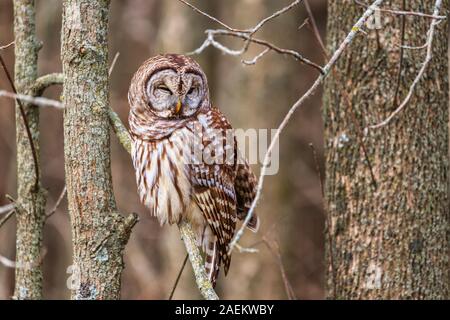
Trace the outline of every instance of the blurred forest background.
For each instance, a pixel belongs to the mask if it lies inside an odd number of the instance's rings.
[[[221,276],[217,290],[219,295],[226,299],[287,299],[285,286],[276,251],[271,250],[260,241],[263,236],[270,241],[274,250],[277,242],[286,274],[297,299],[319,299],[324,297],[324,216],[320,184],[309,143],[313,143],[322,160],[323,130],[320,107],[321,95],[319,91],[293,118],[280,143],[280,170],[278,175],[268,177],[258,212],[262,219],[262,226],[258,234],[248,233],[241,242],[245,246],[255,246],[260,250],[258,254],[234,253],[230,272],[226,280]],[[259,60],[256,66],[243,66],[238,58],[224,55],[215,49],[209,48],[196,58],[207,72],[213,102],[226,114],[235,128],[276,128],[289,108],[311,84],[317,74],[314,70],[290,58],[271,53]],[[132,75],[144,60],[159,53],[184,53],[197,49],[205,39],[204,30],[218,26],[175,0],[112,0],[111,5],[110,44],[110,60],[119,51],[120,56],[111,78],[111,105],[126,124],[128,114],[127,91]],[[129,156],[112,135],[112,160],[113,180],[117,202],[122,212],[138,212],[141,219],[133,232],[125,253],[125,269],[122,285],[122,299],[167,299],[185,256],[185,250],[176,227],[161,227],[139,203],[136,191],[134,171]],[[66,299],[71,296],[66,283],[69,276],[66,271],[71,262],[71,235],[66,200],[48,221],[44,233],[44,297],[48,299]],[[41,116],[43,184],[49,191],[48,209],[52,208],[64,185],[63,140],[62,112],[52,109],[42,109]],[[323,64],[323,55],[309,27],[300,28],[306,17],[305,7],[300,6],[264,27],[259,36],[281,47],[297,50],[315,62]],[[289,0],[217,0],[192,2],[236,29],[252,27],[261,19],[288,4]],[[61,0],[36,0],[38,37],[44,42],[40,53],[39,72],[43,74],[61,71],[60,52]],[[0,205],[8,204],[5,194],[15,195],[16,190],[14,102],[2,99],[0,105]],[[0,45],[13,41],[13,16],[12,1],[0,0]],[[13,260],[15,253],[15,226],[12,218],[0,231],[0,254]],[[176,299],[200,297],[189,263],[175,294]],[[8,299],[13,295],[14,281],[14,270],[0,265],[0,299]],[[311,7],[323,37],[326,23],[326,0],[310,0]],[[3,52],[11,71],[14,63],[13,48]],[[58,99],[62,88],[52,88],[45,93],[47,97]],[[243,43],[235,38],[224,42],[236,49]],[[10,90],[5,77],[0,76],[0,88]],[[261,49],[249,50],[248,58],[252,59]]]

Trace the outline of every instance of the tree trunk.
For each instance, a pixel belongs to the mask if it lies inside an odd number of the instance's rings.
[[[120,282],[123,269],[123,251],[130,234],[132,226],[136,223],[135,215],[124,218],[117,212],[112,185],[110,162],[110,133],[108,116],[109,100],[108,67],[108,39],[109,0],[65,0],[63,12],[62,47],[63,70],[65,78],[63,97],[65,106],[64,118],[65,164],[69,209],[72,227],[74,257],[72,299],[120,299]]]
[[[42,234],[45,218],[46,193],[41,187],[40,183],[36,186],[36,173],[32,150],[23,119],[20,112],[19,105],[16,105],[16,127],[18,195],[16,211],[17,223],[16,255],[15,288],[14,299],[42,299],[42,271],[41,267],[42,259],[41,251],[42,245]],[[37,78],[37,63],[40,46],[36,36],[35,23],[35,11],[34,0],[14,0],[14,9],[15,57],[15,85],[18,92],[24,94],[32,94],[32,89]],[[39,163],[39,111],[37,107],[23,103],[38,161]]]
[[[421,47],[425,42],[432,19],[420,17],[403,17],[382,14],[382,27],[377,30],[366,29],[368,35],[361,34],[339,62],[325,88],[324,109],[326,160],[326,209],[331,218],[331,224],[327,231],[327,294],[329,298],[346,299],[447,299],[449,295],[448,253],[449,248],[448,193],[448,98],[447,20],[443,21],[437,26],[433,45],[433,57],[412,98],[403,111],[386,126],[371,130],[363,137],[361,129],[379,123],[392,113],[404,99],[425,58],[426,49],[416,50],[400,49],[399,44]],[[348,30],[365,9],[351,1],[329,1],[328,44],[329,53],[336,50],[344,35],[342,30]],[[411,1],[393,0],[385,2],[385,7],[401,9],[406,2],[405,10],[433,13],[434,1],[417,0]],[[441,14],[446,14],[449,8],[448,1],[444,1]],[[367,159],[361,143],[362,138],[367,152]],[[404,18],[404,38],[401,31]]]

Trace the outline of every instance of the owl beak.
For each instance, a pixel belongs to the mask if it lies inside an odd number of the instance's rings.
[[[175,114],[179,114],[182,108],[182,104],[181,100],[178,100],[178,102],[175,109]]]

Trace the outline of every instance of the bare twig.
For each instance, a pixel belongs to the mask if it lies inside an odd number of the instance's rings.
[[[303,57],[300,53],[293,50],[283,49],[267,41],[253,38],[253,35],[267,23],[272,20],[295,7],[303,1],[301,0],[297,0],[264,19],[252,28],[245,30],[241,30],[230,27],[224,23],[183,0],[178,0],[187,5],[197,12],[222,25],[225,29],[206,30],[207,37],[200,47],[188,54],[188,55],[199,54],[203,52],[207,47],[212,46],[228,55],[237,56],[243,55],[247,51],[250,44],[251,43],[257,44],[280,54],[293,56],[297,60],[316,69],[323,74],[322,68],[317,64]],[[238,50],[234,50],[227,47],[222,44],[215,39],[215,36],[229,36],[243,39],[245,42],[242,48]],[[247,65],[251,65],[268,52],[264,52],[262,55],[254,59],[248,63],[248,61],[242,60],[243,63]]]
[[[368,132],[369,129],[377,129],[387,125],[394,118],[402,111],[409,102],[414,92],[417,85],[422,78],[432,58],[432,51],[435,29],[438,24],[439,24],[440,20],[433,18],[428,32],[427,39],[427,48],[426,57],[420,70],[412,84],[406,97],[396,110],[389,115],[386,119],[378,124],[370,126],[364,130]],[[442,4],[442,0],[436,0],[434,7],[434,11],[433,15],[436,16],[439,14]]]
[[[16,268],[16,264],[15,261],[9,259],[2,255],[0,255],[0,264],[7,268],[13,269]]]
[[[404,47],[405,37],[406,21],[406,17],[402,15],[401,28],[401,36],[400,55],[399,68],[397,76],[397,82],[395,88],[393,100],[394,105],[398,106],[397,103],[401,80],[402,78],[403,65],[404,57],[404,52],[405,48]],[[406,0],[403,0],[402,6],[404,11],[406,8]]]
[[[268,48],[273,51],[283,55],[288,55],[293,57],[297,60],[318,70],[319,72],[324,73],[323,68],[317,64],[304,57],[298,52],[293,50],[280,48],[273,44],[267,41],[259,39],[254,38],[245,33],[218,29],[219,30],[206,30],[207,38],[203,44],[199,48],[192,52],[188,53],[188,55],[198,54],[202,53],[205,49],[211,45],[218,49],[226,54],[234,56],[239,56],[246,52],[246,43],[241,50],[236,50],[230,49],[215,40],[214,36],[228,36],[240,38],[249,42],[257,44],[262,46]]]
[[[260,58],[261,58],[270,51],[270,48],[266,48],[266,49],[256,56],[251,60],[242,60],[242,63],[245,65],[255,65]]]
[[[263,238],[263,242],[276,259],[279,267],[285,288],[285,290],[289,300],[295,300],[297,299],[295,293],[289,280],[288,279],[284,266],[282,259],[280,250],[279,246],[275,240],[274,242],[274,246],[271,245],[269,241],[265,238]]]
[[[259,250],[255,248],[251,247],[243,247],[238,244],[236,244],[236,249],[237,249],[239,253],[248,253],[252,254],[259,253]]]
[[[15,43],[15,41],[12,41],[12,42],[6,45],[2,46],[0,46],[0,50],[4,50],[14,45]]]
[[[319,44],[321,48],[323,53],[326,55],[326,53],[327,51],[321,36],[315,19],[310,6],[308,0],[304,0],[304,5],[306,9],[307,13],[309,17],[309,21],[311,21],[311,24],[315,37]]]
[[[379,8],[378,10],[381,12],[389,13],[391,14],[403,16],[414,16],[433,19],[442,20],[448,18],[444,15],[439,15],[439,11],[437,14],[435,13],[432,15],[420,12],[407,11],[403,10],[396,10]],[[369,6],[357,0],[354,0],[355,3],[359,5],[364,7],[368,7]]]
[[[117,52],[111,64],[109,71],[109,78],[112,74],[112,72],[113,72],[119,57],[120,57],[120,52]]]
[[[19,109],[25,128],[28,140],[31,148],[34,165],[35,175],[35,183],[34,187],[36,191],[39,189],[39,174],[40,176],[38,158],[36,149],[31,132],[27,117],[26,116],[25,109],[20,99],[16,99]],[[0,63],[2,66],[13,91],[17,96],[17,91],[14,83],[5,62],[4,62],[3,58],[0,53]]]
[[[2,228],[5,223],[15,214],[15,210],[12,210],[10,211],[4,216],[2,220],[0,220],[0,228]]]
[[[0,215],[7,213],[15,208],[15,204],[10,204],[0,207]]]
[[[62,103],[58,101],[46,98],[41,97],[37,97],[26,95],[13,93],[2,90],[0,90],[0,97],[2,97],[12,99],[19,101],[21,101],[32,104],[39,107],[52,107],[58,109],[64,109],[64,107]]]
[[[223,27],[230,31],[241,32],[243,32],[243,30],[235,29],[229,26],[218,19],[214,17],[199,9],[193,5],[184,0],[178,0],[178,1],[183,3],[188,6],[193,10],[198,13],[219,24]]]
[[[66,185],[65,185],[56,202],[52,210],[46,215],[46,219],[50,218],[51,216],[55,214],[63,199],[67,192],[67,188]]]
[[[276,18],[290,10],[301,3],[303,1],[301,0],[296,0],[289,5],[283,8],[266,18],[262,20],[253,28],[248,30],[251,36],[252,35],[258,31],[260,29],[268,22],[271,20]]]
[[[181,268],[178,273],[177,277],[172,290],[171,292],[168,300],[172,300],[176,289],[178,285],[180,279],[186,265],[189,258],[189,254],[187,254],[184,260]]]
[[[255,198],[241,227],[236,234],[230,244],[229,251],[230,255],[236,244],[242,236],[246,227],[251,219],[254,211],[261,196],[264,183],[264,179],[270,162],[271,154],[282,132],[289,122],[292,116],[299,107],[303,105],[306,100],[313,95],[316,90],[324,81],[329,74],[332,68],[345,50],[353,40],[360,30],[363,25],[367,20],[375,11],[384,0],[376,0],[364,13],[354,26],[323,69],[324,73],[319,76],[310,88],[290,109],[276,132],[266,153],[263,163],[259,179]]]
[[[40,265],[42,262],[47,252],[47,251],[44,247],[37,261],[29,262],[23,264],[17,263],[14,261],[2,255],[0,255],[0,264],[6,267],[6,268],[17,269],[25,269],[30,270]]]
[[[34,86],[33,85],[32,92],[34,97],[38,97],[42,95],[45,90],[51,86],[56,85],[62,85],[64,81],[64,75],[61,73],[55,73],[51,74],[45,75],[37,79]]]

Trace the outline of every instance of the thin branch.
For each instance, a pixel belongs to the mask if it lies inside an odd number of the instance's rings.
[[[34,97],[40,97],[47,88],[54,85],[62,85],[64,82],[64,75],[61,73],[55,73],[51,74],[45,75],[37,79],[34,86],[33,85],[32,92]]]
[[[251,247],[243,247],[238,244],[236,244],[236,249],[237,249],[239,253],[245,253],[254,254],[259,253],[259,250],[255,248]]]
[[[403,16],[416,16],[426,18],[441,20],[446,19],[447,17],[443,15],[439,15],[439,11],[437,14],[435,12],[433,15],[427,14],[421,12],[417,12],[401,10],[395,10],[379,8],[378,10],[381,12],[389,13],[391,14]],[[368,7],[369,6],[357,0],[354,0],[355,3],[359,5],[364,7]]]
[[[291,108],[287,114],[276,132],[266,153],[263,163],[258,183],[256,195],[243,224],[234,237],[229,248],[229,254],[231,254],[232,250],[243,234],[246,227],[250,221],[253,215],[253,213],[261,196],[264,183],[264,179],[270,162],[271,154],[282,132],[289,122],[292,116],[299,107],[303,105],[306,100],[313,95],[318,87],[322,84],[329,74],[332,68],[341,56],[344,51],[353,40],[360,30],[363,25],[367,20],[383,2],[383,0],[376,0],[364,13],[362,16],[352,28],[349,33],[323,69],[324,73],[319,76],[310,88]]]
[[[234,56],[242,55],[245,51],[246,45],[240,50],[233,50],[226,47],[220,43],[216,41],[214,37],[215,35],[222,36],[229,36],[239,38],[268,48],[273,51],[283,55],[288,55],[293,57],[297,60],[316,69],[323,74],[324,72],[323,68],[317,64],[302,56],[300,53],[293,50],[280,48],[273,44],[267,41],[259,39],[253,38],[246,33],[230,31],[220,29],[216,30],[206,30],[207,38],[203,44],[199,48],[192,52],[187,54],[189,55],[202,53],[207,47],[211,45],[220,50],[226,54]]]
[[[112,73],[113,72],[119,57],[120,57],[120,52],[117,52],[111,64],[109,71],[109,77],[111,77]]]
[[[285,290],[289,300],[295,300],[297,299],[295,293],[289,280],[288,279],[284,266],[281,255],[280,249],[278,244],[274,241],[274,242],[276,249],[274,249],[272,245],[270,243],[266,238],[263,238],[263,242],[276,259],[279,267],[285,288]]]
[[[283,8],[266,18],[261,21],[253,28],[248,30],[248,31],[252,36],[254,34],[260,29],[268,22],[273,19],[274,19],[290,10],[298,5],[303,1],[301,0],[296,0],[289,5]]]
[[[12,42],[6,45],[2,46],[0,46],[0,50],[4,50],[14,45],[15,43],[15,41],[12,41]]]
[[[40,255],[38,260],[33,262],[28,262],[21,264],[22,263],[17,263],[14,261],[2,255],[0,255],[0,264],[8,268],[15,269],[23,269],[30,270],[40,265],[42,262],[44,258],[47,253],[47,251],[44,247]]]
[[[202,11],[191,4],[183,0],[177,0],[187,5],[195,11],[207,17],[213,21],[221,25],[226,29],[206,30],[207,37],[200,47],[188,54],[188,55],[199,54],[201,53],[210,46],[214,47],[228,55],[237,56],[244,54],[248,49],[251,42],[265,47],[280,54],[293,56],[297,60],[316,69],[323,74],[322,68],[317,64],[303,57],[300,53],[293,50],[282,49],[269,42],[264,40],[254,39],[253,35],[267,23],[276,18],[300,4],[304,0],[297,0],[264,19],[252,28],[245,30],[236,29],[229,26],[218,19]],[[236,37],[245,40],[244,46],[239,50],[234,50],[227,47],[215,40],[214,35],[218,35]],[[247,65],[251,65],[254,63],[247,63],[244,59],[242,62]],[[259,60],[255,58],[254,61]],[[266,51],[263,55],[267,53]]]
[[[370,126],[364,130],[367,132],[370,129],[377,129],[387,125],[394,118],[402,111],[409,102],[411,98],[414,93],[416,87],[422,78],[429,64],[432,59],[432,52],[435,29],[440,21],[435,18],[431,23],[427,38],[427,48],[426,57],[420,70],[412,84],[406,97],[397,109],[393,112],[383,121],[378,124]],[[439,14],[442,4],[442,0],[437,0],[435,3],[433,16],[437,16]]]
[[[16,211],[14,210],[9,211],[7,214],[6,214],[2,220],[0,220],[0,228],[2,228],[5,223],[14,215]]]
[[[15,209],[15,204],[10,204],[0,207],[0,215],[7,213],[10,211]]]
[[[7,268],[14,269],[16,268],[16,264],[14,260],[9,259],[2,255],[0,255],[0,264]]]
[[[64,109],[64,107],[62,103],[58,101],[46,98],[40,97],[36,97],[28,95],[18,94],[9,92],[2,90],[0,90],[0,97],[3,97],[32,104],[35,106],[42,107],[52,107],[58,109]]]
[[[171,292],[168,300],[172,300],[176,289],[178,285],[180,279],[186,265],[189,258],[189,254],[186,254],[186,256],[184,260],[181,268],[178,273],[177,277],[172,290]]]
[[[26,116],[25,109],[20,99],[16,99],[23,122],[25,127],[28,140],[31,148],[34,165],[35,175],[35,183],[34,187],[36,192],[39,188],[39,175],[40,177],[38,158],[36,149],[31,132],[27,117]],[[0,63],[2,66],[13,91],[17,96],[17,91],[14,83],[5,62],[4,62],[3,58],[0,53]]]
[[[402,15],[401,28],[401,36],[400,55],[399,68],[397,76],[397,82],[395,88],[393,100],[394,105],[397,105],[398,101],[398,96],[400,88],[400,82],[401,84],[403,66],[404,58],[404,49],[405,51],[404,44],[405,40],[406,22],[406,17]],[[402,5],[404,11],[406,8],[406,0],[403,0]]]
[[[46,215],[46,219],[50,218],[51,216],[55,214],[63,199],[67,192],[67,188],[66,185],[65,185],[56,202],[52,210]]]
[[[256,56],[251,60],[242,60],[242,63],[245,65],[252,66],[250,65],[255,65],[260,58],[261,58],[271,50],[270,48],[266,48],[266,49]]]
[[[310,6],[308,0],[304,0],[304,5],[306,9],[307,13],[309,17],[309,21],[311,21],[311,24],[315,37],[319,44],[322,50],[322,52],[326,54],[327,51],[321,36],[315,19]]]
[[[235,29],[229,26],[218,19],[214,17],[199,9],[193,5],[184,0],[179,0],[177,1],[181,2],[189,7],[196,12],[202,15],[219,24],[225,28],[230,31],[241,32],[243,32],[243,30]]]

